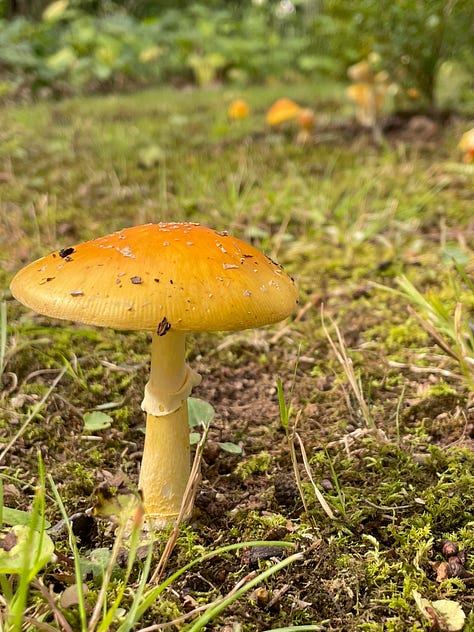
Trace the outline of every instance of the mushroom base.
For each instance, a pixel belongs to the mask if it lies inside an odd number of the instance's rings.
[[[144,507],[147,518],[155,528],[163,528],[178,517],[181,507],[190,472],[189,428],[187,402],[170,414],[157,417],[149,413],[147,417],[143,457],[139,480],[139,488],[143,495]]]

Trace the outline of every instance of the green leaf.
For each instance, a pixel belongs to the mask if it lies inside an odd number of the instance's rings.
[[[210,403],[198,398],[188,397],[188,406],[189,426],[192,428],[198,427],[202,424],[206,427],[210,425],[214,419],[215,413],[214,409]]]
[[[197,432],[191,432],[189,436],[189,439],[190,445],[196,445],[199,441],[201,437],[201,434]]]
[[[441,256],[444,262],[449,263],[453,262],[459,265],[464,266],[469,262],[469,258],[466,253],[462,250],[456,245],[446,245],[441,251]]]
[[[50,537],[44,532],[40,533],[35,531],[33,533],[28,526],[22,525],[15,525],[8,532],[3,532],[0,536],[0,574],[19,574],[25,572],[25,561],[29,561],[26,569],[29,577],[33,578],[41,568],[45,566],[52,558],[54,551],[54,545]]]
[[[126,524],[137,516],[142,510],[142,504],[139,498],[133,494],[129,493],[117,494],[112,496],[99,490],[97,492],[97,502],[94,507],[93,511],[95,515],[108,519],[117,524],[122,525]]]
[[[220,448],[226,452],[233,454],[240,455],[242,454],[242,448],[238,445],[234,443],[230,442],[219,442],[218,445]]]
[[[28,526],[31,524],[32,514],[28,512],[23,511],[7,507],[3,507],[2,511],[3,523],[12,526],[19,525]],[[48,521],[45,521],[45,528],[49,529],[51,525]]]
[[[113,420],[110,416],[105,413],[98,411],[94,411],[90,413],[86,413],[83,415],[84,427],[84,431],[91,433],[108,428],[109,428]]]

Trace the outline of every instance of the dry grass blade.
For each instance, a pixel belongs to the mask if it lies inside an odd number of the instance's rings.
[[[318,488],[312,476],[311,471],[310,465],[308,461],[306,451],[303,444],[301,438],[298,433],[295,433],[295,437],[297,440],[300,448],[306,473],[311,483],[316,496],[321,506],[330,519],[335,519],[334,514],[331,509],[324,497]]]
[[[324,320],[323,306],[322,305],[321,312],[322,327],[330,345],[338,361],[341,365],[345,373],[352,391],[359,406],[361,415],[367,427],[374,428],[369,407],[363,396],[358,379],[355,374],[351,358],[348,356],[344,339],[336,323],[331,320],[331,323],[337,335],[337,345],[333,340],[326,327]]]
[[[54,597],[46,587],[41,579],[32,582],[32,584],[41,594],[50,607],[54,617],[64,632],[73,632],[73,628],[69,624],[65,617],[58,607]],[[32,622],[38,629],[51,630],[55,630],[57,629],[50,626],[42,627],[42,622],[33,619]]]

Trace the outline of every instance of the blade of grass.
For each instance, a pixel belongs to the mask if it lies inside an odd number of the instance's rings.
[[[218,548],[193,560],[179,569],[165,580],[151,589],[146,593],[142,602],[138,608],[136,614],[136,620],[138,621],[146,611],[156,600],[158,596],[166,590],[166,588],[182,575],[195,566],[201,564],[205,561],[213,557],[244,548],[254,546],[270,546],[289,547],[294,548],[295,544],[283,541],[249,541],[247,542],[237,543]],[[129,628],[120,626],[116,632],[125,632]]]
[[[304,559],[306,552],[298,552],[288,557],[255,576],[237,590],[231,593],[224,598],[216,601],[188,628],[187,632],[198,632],[203,629],[208,623],[222,612],[226,608],[257,585],[291,564],[296,561]]]
[[[311,625],[292,626],[280,628],[272,628],[274,629],[263,631],[266,632],[301,632],[318,631],[322,631],[326,629],[323,625],[309,624]]]
[[[0,305],[0,379],[2,376],[5,368],[6,362],[7,331],[7,313],[6,302],[2,302]]]
[[[310,465],[308,461],[306,451],[303,443],[298,433],[295,433],[295,437],[298,442],[303,460],[305,470],[313,488],[315,494],[321,506],[330,519],[334,520],[335,518],[334,514],[331,509],[324,497],[318,488],[313,478]]]
[[[48,474],[48,481],[52,490],[55,499],[59,507],[62,516],[65,522],[68,533],[69,541],[73,554],[76,583],[78,587],[78,592],[77,590],[79,616],[81,627],[81,632],[87,632],[87,617],[84,596],[81,589],[82,583],[82,575],[79,560],[80,558],[76,540],[72,529],[72,525],[54,480],[50,474]],[[65,372],[66,368],[64,368],[62,374]]]
[[[110,629],[116,612],[122,602],[135,561],[136,553],[141,543],[140,539],[142,534],[143,516],[143,507],[141,503],[132,519],[132,526],[129,543],[129,548],[126,572],[113,604],[106,612],[98,628],[98,632],[106,632]],[[110,558],[95,607],[89,622],[88,632],[93,632],[99,620],[100,613],[104,606],[111,577],[129,525],[129,520],[124,520],[120,525],[114,544]],[[153,551],[153,540],[150,539],[145,565],[142,571],[139,583],[134,593],[132,608],[129,612],[123,625],[125,630],[130,630],[136,623],[135,614],[148,577]],[[129,627],[125,626],[128,622]]]
[[[358,403],[362,418],[368,428],[375,430],[375,426],[372,419],[370,409],[363,395],[358,378],[356,376],[351,358],[348,356],[345,341],[339,328],[335,322],[331,320],[331,323],[336,333],[337,339],[337,345],[333,340],[325,324],[323,306],[321,308],[321,318],[323,330],[332,349],[338,361],[341,365],[346,375],[350,387]]]
[[[22,564],[22,571],[19,576],[18,585],[10,605],[9,619],[11,623],[11,631],[21,630],[26,608],[27,599],[31,582],[34,578],[39,569],[38,564],[42,551],[42,546],[43,540],[46,534],[45,521],[45,478],[44,465],[41,457],[41,453],[38,450],[39,483],[33,501],[30,524]],[[39,539],[38,546],[34,547],[33,542],[37,531],[39,534]]]
[[[60,371],[57,377],[56,377],[48,390],[42,398],[33,408],[20,428],[11,440],[2,451],[0,454],[0,463],[2,462],[6,455],[19,438],[23,435],[31,422],[41,410],[49,397],[59,382],[67,371],[67,365],[60,370]]]

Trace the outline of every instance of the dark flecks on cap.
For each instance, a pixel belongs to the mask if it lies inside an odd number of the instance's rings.
[[[168,332],[171,327],[171,325],[165,316],[163,318],[158,325],[157,328],[156,332],[158,336],[163,336]]]
[[[73,247],[69,247],[67,248],[61,249],[59,252],[60,257],[70,261],[71,259],[69,258],[68,260],[69,255],[73,254],[75,250],[74,249]]]
[[[134,284],[139,284],[143,283],[143,281],[141,277],[139,276],[134,276],[130,278],[130,281]]]

